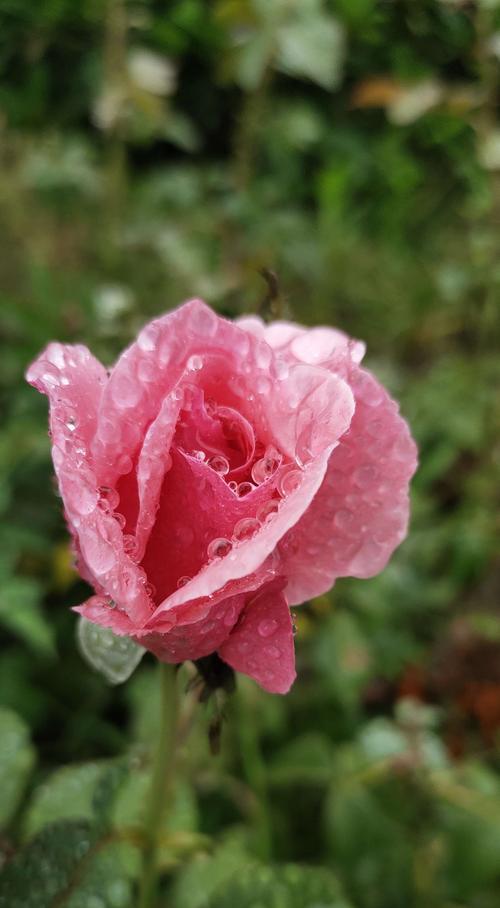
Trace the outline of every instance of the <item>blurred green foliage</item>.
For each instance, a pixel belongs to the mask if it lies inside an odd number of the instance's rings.
[[[385,572],[370,582],[346,581],[297,613],[299,679],[288,698],[270,697],[243,679],[224,726],[221,757],[209,757],[206,732],[212,706],[201,711],[182,761],[178,791],[162,845],[166,904],[180,908],[232,905],[286,908],[497,908],[500,901],[500,557],[500,263],[499,3],[495,0],[116,0],[0,1],[0,337],[0,514],[0,739],[2,908],[126,908],[133,905],[141,810],[155,716],[153,661],[148,655],[126,687],[111,689],[84,665],[74,642],[75,619],[68,607],[85,599],[86,587],[72,573],[60,507],[51,480],[45,402],[23,382],[24,367],[49,339],[85,342],[109,364],[146,319],[198,294],[227,316],[256,310],[265,293],[260,268],[278,271],[286,315],[307,324],[333,324],[368,341],[368,363],[399,398],[420,446],[421,467],[414,482],[412,532]]]

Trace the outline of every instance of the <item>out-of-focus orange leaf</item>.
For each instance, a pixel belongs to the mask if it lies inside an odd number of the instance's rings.
[[[376,76],[363,80],[354,87],[350,100],[352,108],[367,108],[386,107],[393,103],[404,91],[404,86],[399,82],[388,76]]]

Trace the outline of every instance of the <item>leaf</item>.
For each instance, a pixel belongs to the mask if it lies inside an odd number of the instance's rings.
[[[47,825],[63,819],[91,819],[93,815],[93,801],[95,789],[100,778],[105,774],[106,766],[103,762],[93,762],[76,765],[64,766],[50,775],[47,780],[36,788],[29,807],[24,818],[23,828],[24,838],[31,838]]]
[[[118,829],[142,825],[144,818],[144,812],[151,781],[150,770],[138,769],[131,772],[117,792],[110,815],[110,821],[113,827]],[[165,812],[164,825],[165,832],[187,832],[196,831],[198,824],[198,816],[196,802],[192,789],[181,780],[177,780],[175,786],[171,804]]]
[[[0,591],[0,621],[7,629],[16,634],[34,649],[43,654],[54,655],[54,637],[52,629],[42,612],[39,601],[41,593],[39,585],[33,580],[23,577],[11,577],[2,583]]]
[[[341,78],[344,55],[344,33],[341,26],[334,17],[318,12],[310,15],[304,14],[298,20],[281,26],[277,33],[278,52],[277,57],[277,66],[288,74],[307,78],[326,89],[332,89],[337,86]]]
[[[135,853],[131,846],[115,843],[100,842],[88,821],[62,821],[47,827],[6,865],[0,878],[0,908],[69,908],[132,908],[131,874],[136,871]]]
[[[136,668],[145,653],[145,649],[129,638],[115,635],[110,629],[96,625],[81,616],[77,628],[77,637],[80,650],[83,656],[91,667],[102,674],[110,684],[120,684],[127,680]]]
[[[21,718],[15,713],[0,706],[0,789],[1,793],[0,804],[0,828],[7,826],[13,815],[22,796],[25,786],[35,762],[35,751],[30,741],[28,728]]]
[[[209,908],[258,908],[321,908],[349,908],[349,904],[344,897],[337,879],[329,870],[322,868],[314,868],[291,864],[274,867],[268,867],[256,864],[249,864],[224,885],[217,889],[213,898],[208,901]]]
[[[213,895],[218,888],[223,886],[242,868],[248,865],[251,859],[245,845],[244,838],[240,830],[232,832],[231,836],[219,846],[212,856],[199,855],[182,869],[175,879],[172,897],[172,904],[179,908],[207,908]]]

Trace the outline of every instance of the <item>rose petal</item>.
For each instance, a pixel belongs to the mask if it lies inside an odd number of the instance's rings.
[[[279,547],[284,572],[288,578],[287,599],[290,604],[297,604],[328,591],[339,576],[370,577],[382,570],[393,551],[406,535],[409,509],[408,485],[417,465],[417,452],[406,422],[399,414],[397,406],[371,374],[353,366],[352,385],[356,398],[356,410],[349,430],[331,456],[322,485],[304,516],[283,539]]]
[[[250,676],[266,690],[273,693],[287,693],[296,677],[293,635],[293,627],[290,612],[283,593],[284,581],[278,580],[267,585],[248,600],[239,622],[226,641],[218,650],[220,657],[234,669]]]
[[[161,661],[177,663],[187,660],[195,660],[215,652],[227,638],[236,623],[245,604],[245,593],[232,597],[226,598],[213,604],[206,603],[200,607],[205,613],[199,620],[186,624],[175,625],[168,633],[140,635],[138,641],[153,652]]]
[[[90,621],[103,627],[110,628],[115,634],[129,636],[135,632],[135,625],[127,615],[119,609],[113,606],[111,601],[101,596],[92,596],[86,602],[79,606],[75,606],[72,610],[81,615]]]

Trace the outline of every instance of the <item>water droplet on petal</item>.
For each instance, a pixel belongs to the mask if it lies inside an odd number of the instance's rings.
[[[259,622],[257,630],[260,636],[264,638],[270,637],[275,633],[278,628],[278,622],[274,619],[264,619]]]
[[[351,511],[344,508],[337,511],[333,519],[334,526],[343,532],[351,529],[355,520],[355,514]]]
[[[283,475],[279,484],[279,491],[282,496],[285,497],[294,492],[300,485],[302,477],[301,471],[297,470],[291,470]]]
[[[193,355],[189,357],[187,363],[187,367],[189,371],[196,372],[201,370],[203,366],[203,360],[201,356],[197,355]]]
[[[254,464],[252,468],[252,478],[257,485],[261,484],[271,477],[281,465],[282,459],[282,455],[277,449],[272,446],[268,446],[263,457]]]
[[[260,528],[260,524],[257,519],[250,517],[248,518],[244,518],[237,522],[233,531],[233,538],[238,541],[243,541],[252,537]]]
[[[130,473],[133,467],[133,463],[131,459],[128,455],[124,454],[119,457],[116,465],[119,473],[123,475]]]
[[[123,537],[123,545],[125,553],[133,560],[138,557],[138,549],[137,542],[135,536],[126,533]]]
[[[208,559],[221,558],[228,554],[232,547],[231,541],[223,537],[219,537],[211,541],[207,549]]]
[[[271,389],[271,381],[267,376],[263,375],[259,375],[256,380],[256,389],[259,394],[268,394]]]
[[[104,512],[111,512],[115,511],[120,501],[120,497],[116,490],[110,487],[105,486],[101,486],[98,488],[99,498],[99,505]]]
[[[222,455],[216,455],[208,460],[208,465],[217,473],[222,476],[226,475],[229,471],[230,467],[228,460]]]
[[[75,415],[73,414],[69,414],[66,419],[66,426],[72,433],[76,429],[78,425],[78,421]]]
[[[137,343],[140,349],[146,352],[152,352],[155,348],[157,343],[159,332],[158,326],[153,323],[146,326],[140,333],[137,339]]]
[[[243,482],[238,485],[237,489],[237,493],[239,497],[244,497],[252,492],[256,487],[255,485],[249,482]]]
[[[223,622],[226,627],[231,627],[234,625],[237,615],[237,611],[234,606],[230,606],[227,610],[223,618]]]
[[[156,594],[156,587],[151,582],[147,581],[144,586],[145,591],[149,597],[150,597],[153,601]]]
[[[192,452],[192,453],[196,460],[200,461],[198,462],[202,462],[205,460],[206,456],[205,452],[201,450],[196,450]]]
[[[286,361],[281,359],[276,359],[275,364],[275,370],[276,376],[278,380],[282,381],[287,379],[289,374],[289,367]]]
[[[277,646],[273,645],[269,645],[264,648],[264,654],[269,657],[273,659],[278,659],[281,655],[281,651]]]
[[[237,492],[238,487],[238,483],[236,481],[232,480],[227,484],[229,489],[234,492]]]
[[[262,524],[273,518],[278,512],[279,507],[279,503],[276,499],[271,499],[261,506],[257,512],[257,520]]]
[[[177,588],[180,588],[179,589],[183,587],[188,583],[189,583],[192,578],[186,575],[181,577],[177,580]]]

